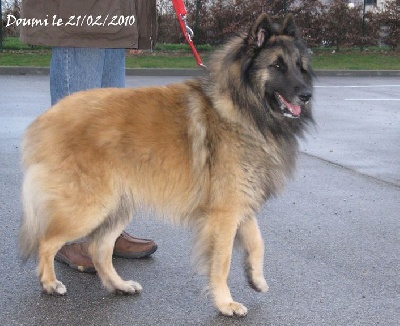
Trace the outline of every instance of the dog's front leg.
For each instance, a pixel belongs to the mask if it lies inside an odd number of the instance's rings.
[[[263,274],[264,250],[264,242],[260,231],[258,225],[256,218],[252,216],[241,223],[238,231],[239,239],[246,253],[246,265],[245,267],[248,280],[250,284],[256,291],[261,292],[265,292],[268,290],[268,286]]]
[[[232,316],[234,315],[243,316],[247,315],[247,308],[240,303],[233,300],[227,283],[231,260],[234,241],[239,223],[234,214],[227,212],[213,212],[209,218],[208,227],[210,244],[212,247],[211,251],[209,277],[210,286],[214,301],[216,306],[223,315]]]

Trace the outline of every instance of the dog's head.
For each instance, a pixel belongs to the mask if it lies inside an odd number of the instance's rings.
[[[303,44],[293,18],[291,14],[287,16],[281,27],[272,23],[267,15],[263,13],[251,27],[245,42],[249,56],[246,63],[243,67],[243,72],[256,90],[261,93],[265,100],[268,108],[272,110],[272,114],[279,115],[288,118],[298,118],[302,115],[307,115],[308,104],[312,96],[312,72],[306,47]]]
[[[224,47],[221,63],[217,68],[218,78],[225,80],[225,91],[230,92],[231,97],[238,109],[251,117],[263,133],[266,129],[285,130],[289,129],[297,134],[301,133],[304,125],[308,122],[313,121],[310,102],[313,90],[312,83],[313,73],[310,64],[308,51],[302,41],[292,15],[288,14],[281,25],[273,24],[268,15],[262,13],[252,25],[247,33],[234,39]]]

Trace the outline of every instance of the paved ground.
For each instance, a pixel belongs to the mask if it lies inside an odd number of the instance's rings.
[[[35,261],[30,261],[23,266],[17,256],[16,238],[21,212],[19,196],[21,177],[18,158],[21,133],[28,123],[49,105],[48,76],[0,76],[0,325],[297,325],[400,325],[400,166],[399,162],[400,126],[400,78],[384,78],[320,77],[316,84],[315,113],[318,126],[302,145],[297,176],[288,186],[283,196],[266,204],[258,217],[266,242],[266,275],[271,290],[264,295],[253,292],[247,285],[241,267],[241,255],[234,256],[230,281],[234,297],[248,306],[250,315],[243,319],[230,319],[218,315],[204,292],[204,279],[193,273],[189,263],[190,232],[141,217],[130,224],[128,230],[138,236],[154,238],[160,247],[151,259],[132,261],[116,259],[115,264],[122,277],[138,280],[144,288],[143,294],[134,297],[109,295],[102,288],[96,276],[80,274],[57,264],[56,269],[59,277],[68,287],[68,295],[64,297],[51,297],[41,294],[35,274]],[[181,80],[182,77],[128,77],[128,86],[166,83]]]

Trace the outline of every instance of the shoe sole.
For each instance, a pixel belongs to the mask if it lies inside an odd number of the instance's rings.
[[[151,250],[135,253],[123,253],[114,251],[112,255],[120,258],[131,259],[138,259],[145,258],[153,254],[157,249],[158,248],[156,244]]]
[[[96,273],[96,269],[93,267],[85,267],[77,265],[73,263],[67,258],[61,254],[59,253],[57,253],[55,257],[55,260],[61,263],[68,265],[70,268],[80,272],[94,274]]]
[[[59,262],[69,266],[70,268],[80,272],[93,274],[97,273],[95,268],[93,267],[85,267],[78,265],[75,264],[66,257],[61,254],[58,252],[55,257],[55,260]],[[125,253],[114,252],[113,255],[119,258],[132,259],[138,259],[145,258],[153,254],[157,249],[157,245],[155,245],[151,250],[137,253],[133,253],[129,254]]]

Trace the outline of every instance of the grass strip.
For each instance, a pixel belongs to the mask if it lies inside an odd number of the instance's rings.
[[[313,68],[317,70],[400,70],[400,52],[393,52],[386,49],[375,47],[361,53],[358,48],[343,49],[341,52],[332,53],[334,49],[324,48],[315,49],[312,56]],[[196,63],[187,44],[157,44],[155,51],[151,53],[146,51],[139,54],[130,54],[127,50],[126,64],[126,68],[197,68]],[[4,40],[3,47],[3,52],[0,52],[0,66],[17,66],[48,67],[50,63],[51,53],[51,48],[47,47],[29,46],[20,42],[18,38],[14,37],[9,37]],[[217,48],[215,46],[205,45],[196,46],[204,62],[206,63],[211,51]]]

